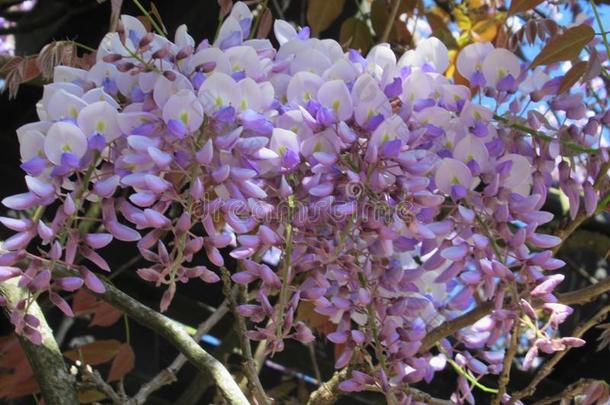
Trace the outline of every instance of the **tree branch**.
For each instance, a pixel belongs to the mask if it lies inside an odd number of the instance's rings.
[[[521,399],[532,395],[535,391],[538,384],[543,380],[552,372],[554,367],[568,352],[570,348],[563,351],[556,352],[539,370],[535,376],[527,386],[527,387],[519,391],[512,395],[509,404],[510,405]],[[590,329],[596,325],[610,313],[610,305],[603,308],[588,321],[576,329],[572,335],[574,337],[580,338]]]
[[[563,399],[571,399],[580,394],[584,391],[588,384],[595,382],[595,380],[591,379],[586,379],[582,378],[566,387],[563,391],[559,393],[545,398],[531,405],[547,405],[560,402]]]
[[[180,353],[169,366],[164,369],[148,382],[142,386],[138,392],[128,402],[129,405],[139,405],[144,404],[150,395],[165,385],[173,383],[176,379],[176,375],[188,360],[184,354]],[[228,311],[228,300],[225,299],[223,303],[202,323],[199,326],[193,338],[197,342],[206,334],[225,316]]]
[[[418,352],[423,353],[431,349],[440,340],[474,323],[490,313],[494,307],[494,303],[490,301],[481,304],[471,311],[443,324],[429,332],[422,341],[422,345]],[[587,303],[604,293],[610,291],[610,276],[596,284],[588,286],[578,290],[558,295],[559,302],[566,305],[578,305]],[[539,302],[534,306],[540,307]]]
[[[518,312],[518,316],[514,321],[515,323],[511,335],[510,343],[505,353],[505,357],[503,362],[503,366],[499,380],[498,392],[492,403],[494,405],[500,405],[504,395],[507,391],[508,384],[510,380],[510,371],[519,345],[518,340],[520,336],[520,312]]]
[[[232,376],[222,363],[208,353],[197,343],[186,332],[170,319],[148,307],[106,282],[102,281],[106,289],[105,293],[95,295],[122,311],[137,322],[162,336],[175,347],[194,365],[212,378],[227,402],[232,405],[248,405],[249,403]],[[63,270],[66,274],[74,274],[72,272]]]
[[[569,305],[579,305],[587,303],[595,299],[600,295],[610,291],[610,277],[608,277],[596,283],[575,291],[564,293],[559,296],[559,300],[562,304]]]
[[[339,384],[347,378],[349,372],[349,368],[346,368],[334,373],[333,377],[319,387],[314,391],[311,394],[306,405],[330,405],[336,402],[343,393],[338,388]]]
[[[259,379],[256,365],[253,359],[250,342],[246,334],[247,330],[245,320],[239,313],[237,309],[237,303],[231,292],[231,283],[229,270],[225,267],[221,267],[221,276],[223,284],[223,291],[229,302],[229,306],[235,318],[235,325],[243,355],[245,359],[244,371],[252,387],[252,391],[258,402],[262,405],[269,405],[270,402]]]
[[[35,300],[29,307],[28,313],[36,317],[40,322],[39,330],[42,336],[42,342],[39,346],[32,343],[26,338],[19,335],[19,340],[36,378],[46,405],[72,405],[78,403],[74,378],[69,374],[58,346],[53,336],[53,332],[47,323],[45,317]],[[22,298],[23,290],[18,287],[15,278],[0,283],[0,294],[5,297],[10,307],[15,306]]]
[[[89,382],[93,387],[107,396],[113,404],[121,405],[124,403],[118,393],[114,390],[112,386],[106,382],[97,370],[93,370],[90,365],[85,364],[81,364],[78,367],[79,371],[83,374],[83,380]]]
[[[407,394],[411,396],[415,401],[422,402],[429,405],[453,405],[456,403],[452,401],[436,398],[425,392],[409,386],[406,390]]]

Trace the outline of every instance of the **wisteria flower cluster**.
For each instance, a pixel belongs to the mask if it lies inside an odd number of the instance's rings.
[[[138,19],[122,15],[119,31],[107,34],[97,50],[97,63],[89,70],[58,66],[37,107],[40,120],[17,130],[28,192],[4,199],[3,205],[28,215],[0,220],[16,233],[2,245],[0,280],[16,277],[29,294],[10,311],[17,332],[39,343],[38,319],[28,314],[28,304],[44,292],[68,316],[73,312],[61,294],[83,287],[100,294],[105,290],[96,273],[112,271],[99,251],[114,240],[134,243],[150,266],[137,270],[139,277],[165,289],[160,310],[168,309],[179,282],[220,282],[220,274],[230,268],[232,283],[247,286],[255,299],[240,304],[239,313],[253,323],[247,338],[267,341],[269,352],[281,351],[287,338],[309,343],[317,332],[296,314],[306,304],[333,326],[325,338],[342,347],[335,366],[360,365],[340,387],[347,392],[376,388],[398,403],[408,400],[403,383],[429,382],[449,364],[461,370],[454,401],[473,401],[468,379],[502,372],[503,348],[515,323],[525,316],[538,331],[525,360],[527,368],[537,355],[580,345],[584,341],[554,333],[572,310],[558,302],[553,292],[563,277],[553,272],[564,265],[551,252],[562,240],[541,230],[553,217],[542,209],[554,177],[569,198],[572,217],[578,214],[581,192],[587,214],[596,211],[598,194],[592,183],[609,154],[600,145],[600,124],[609,121],[608,115],[587,117],[582,95],[557,95],[560,80],[537,73],[530,77],[514,54],[485,42],[469,45],[460,53],[456,66],[472,87],[455,84],[443,75],[448,66],[448,49],[436,38],[425,39],[398,59],[388,44],[377,45],[365,56],[354,50],[345,53],[336,41],[311,38],[308,28],[297,30],[287,22],[275,21],[274,30],[280,48],[263,39],[249,39],[253,17],[246,4],[236,3],[214,41],[197,44],[182,25],[172,41],[147,31]],[[555,134],[535,111],[521,124],[550,133],[541,138],[515,129],[522,101],[514,95],[519,91],[532,101],[552,100],[553,108],[584,124]],[[486,300],[495,304],[491,314],[431,347],[422,343],[429,332]],[[599,148],[576,173],[567,156],[578,156],[583,149]],[[544,308],[550,320],[543,326],[532,307]],[[482,97],[498,106],[493,110],[476,101]],[[210,265],[198,265],[204,255]],[[236,265],[225,263],[230,255]]]

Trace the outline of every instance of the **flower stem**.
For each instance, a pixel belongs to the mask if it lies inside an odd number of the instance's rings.
[[[150,14],[142,5],[138,0],[132,0],[133,2],[137,7],[147,18],[151,23],[151,24],[155,30],[158,34],[164,37],[166,37],[165,33],[155,20]]]
[[[610,44],[607,37],[607,33],[604,28],[601,18],[597,9],[597,7],[594,0],[590,0],[590,3],[593,11],[601,33],[606,50],[608,56],[609,54],[610,56]]]
[[[293,227],[292,223],[293,219],[293,212],[295,205],[294,196],[288,196],[288,219],[285,231],[285,239],[284,258],[282,274],[282,285],[280,293],[280,297],[278,307],[278,317],[276,325],[276,336],[278,339],[282,339],[283,333],[283,326],[284,312],[288,299],[288,294],[290,273],[293,241]]]
[[[493,118],[500,122],[507,124],[512,128],[531,135],[536,138],[546,141],[550,142],[555,140],[559,142],[567,148],[577,152],[586,153],[595,153],[599,152],[599,150],[586,147],[573,142],[560,139],[550,136],[541,132],[528,127],[524,125],[513,122],[510,122],[510,120],[495,113]]]
[[[453,360],[447,357],[447,360],[451,366],[455,369],[456,372],[464,377],[475,386],[481,390],[488,393],[497,394],[498,390],[486,386],[480,383],[470,372],[466,371],[461,367]]]

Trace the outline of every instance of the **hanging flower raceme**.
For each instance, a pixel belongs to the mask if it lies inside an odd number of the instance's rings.
[[[471,96],[471,88],[447,80],[448,51],[438,39],[427,39],[398,59],[387,44],[377,45],[366,55],[343,51],[337,41],[309,38],[309,29],[297,31],[284,21],[274,23],[279,50],[267,40],[248,40],[253,15],[243,3],[237,3],[213,42],[196,43],[181,26],[173,41],[147,31],[137,19],[123,15],[119,32],[107,34],[98,48],[96,64],[89,70],[57,66],[53,83],[46,85],[38,109],[40,120],[17,130],[28,192],[4,199],[4,206],[27,214],[19,218],[2,218],[0,222],[17,233],[2,244],[0,280],[15,278],[29,293],[10,313],[17,331],[38,343],[37,321],[27,314],[28,302],[46,291],[57,308],[72,316],[71,308],[59,293],[85,287],[100,294],[105,290],[96,273],[112,271],[99,251],[115,239],[134,244],[149,265],[136,271],[141,278],[165,289],[160,310],[170,306],[178,282],[219,282],[218,269],[225,266],[226,251],[236,262],[231,281],[248,286],[255,298],[237,309],[254,324],[247,337],[268,342],[268,351],[281,351],[286,338],[307,342],[321,336],[299,313],[306,306],[324,318],[334,331],[324,337],[342,347],[335,367],[367,362],[369,347],[375,352],[374,369],[365,375],[357,371],[340,387],[351,392],[375,385],[388,395],[404,398],[403,383],[428,382],[451,361],[474,377],[502,372],[500,345],[524,317],[534,328],[540,325],[532,306],[541,304],[552,320],[531,345],[530,352],[562,350],[580,341],[559,339],[552,333],[570,312],[553,294],[562,278],[552,272],[564,265],[550,251],[562,241],[539,228],[553,219],[542,207],[558,167],[560,187],[571,201],[573,216],[579,211],[579,194],[584,189],[586,213],[594,212],[598,196],[592,184],[605,153],[577,176],[565,160],[557,166],[558,156],[573,155],[561,138],[571,135],[571,143],[589,148],[599,144],[598,120],[592,117],[583,131],[538,139],[512,129]],[[516,55],[487,43],[466,46],[456,62],[459,73],[501,105],[510,103],[524,78]],[[495,311],[432,347],[423,343],[430,331],[484,301],[494,302]],[[583,99],[571,94],[552,101],[573,120],[582,118]],[[554,95],[541,84],[527,84],[527,92],[538,99]],[[464,379],[455,395],[460,402],[471,395]]]

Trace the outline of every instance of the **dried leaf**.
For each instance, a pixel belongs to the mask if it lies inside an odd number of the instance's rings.
[[[351,17],[343,22],[340,31],[340,44],[348,44],[348,47],[359,50],[362,54],[366,54],[372,44],[372,38],[369,27],[365,22],[354,17]]]
[[[73,66],[77,55],[76,48],[73,42],[69,41],[54,41],[44,46],[36,58],[36,61],[41,72],[44,78],[49,79],[53,78],[54,69],[56,66],[61,65]]]
[[[345,3],[345,0],[308,0],[307,21],[311,29],[314,36],[318,35],[332,24],[333,21],[340,15]]]
[[[155,17],[163,32],[167,35],[168,31],[163,21],[160,13],[157,8],[155,4],[151,0],[150,4],[151,10],[150,9],[150,14]]]
[[[17,95],[19,87],[22,83],[32,80],[40,75],[40,70],[35,57],[28,56],[30,57],[14,57],[1,67],[0,72],[6,77],[4,77],[6,84],[1,92],[8,88],[9,94],[9,99],[15,98]]]
[[[593,39],[595,34],[593,30],[589,25],[582,24],[577,26],[569,28],[559,35],[554,37],[550,41],[533,61],[531,67],[539,66],[567,60],[575,59],[586,45]]]
[[[117,354],[112,363],[107,380],[109,382],[120,380],[122,378],[129,372],[134,368],[135,362],[135,356],[133,351],[130,345],[125,343],[120,346]]]
[[[566,74],[562,80],[557,94],[561,94],[567,91],[578,82],[581,77],[586,73],[587,69],[588,63],[584,61],[580,61],[572,66]]]
[[[89,364],[94,366],[105,363],[111,360],[116,356],[121,345],[119,341],[112,339],[114,340],[101,340],[93,342],[63,353],[65,357],[75,362],[78,360],[82,361],[86,364]]]
[[[258,39],[262,39],[267,38],[271,30],[273,23],[273,16],[271,10],[268,8],[266,8],[261,18],[257,32],[256,37]]]
[[[602,350],[606,347],[610,347],[610,323],[604,323],[606,324],[601,324],[596,327],[603,330],[601,334],[597,339],[598,342],[597,351],[601,351]]]
[[[542,0],[512,0],[508,13],[509,16],[518,13],[526,11],[532,9],[544,1]]]
[[[136,18],[143,24],[145,28],[148,32],[152,31],[152,25],[149,19],[145,16],[137,16]]]

